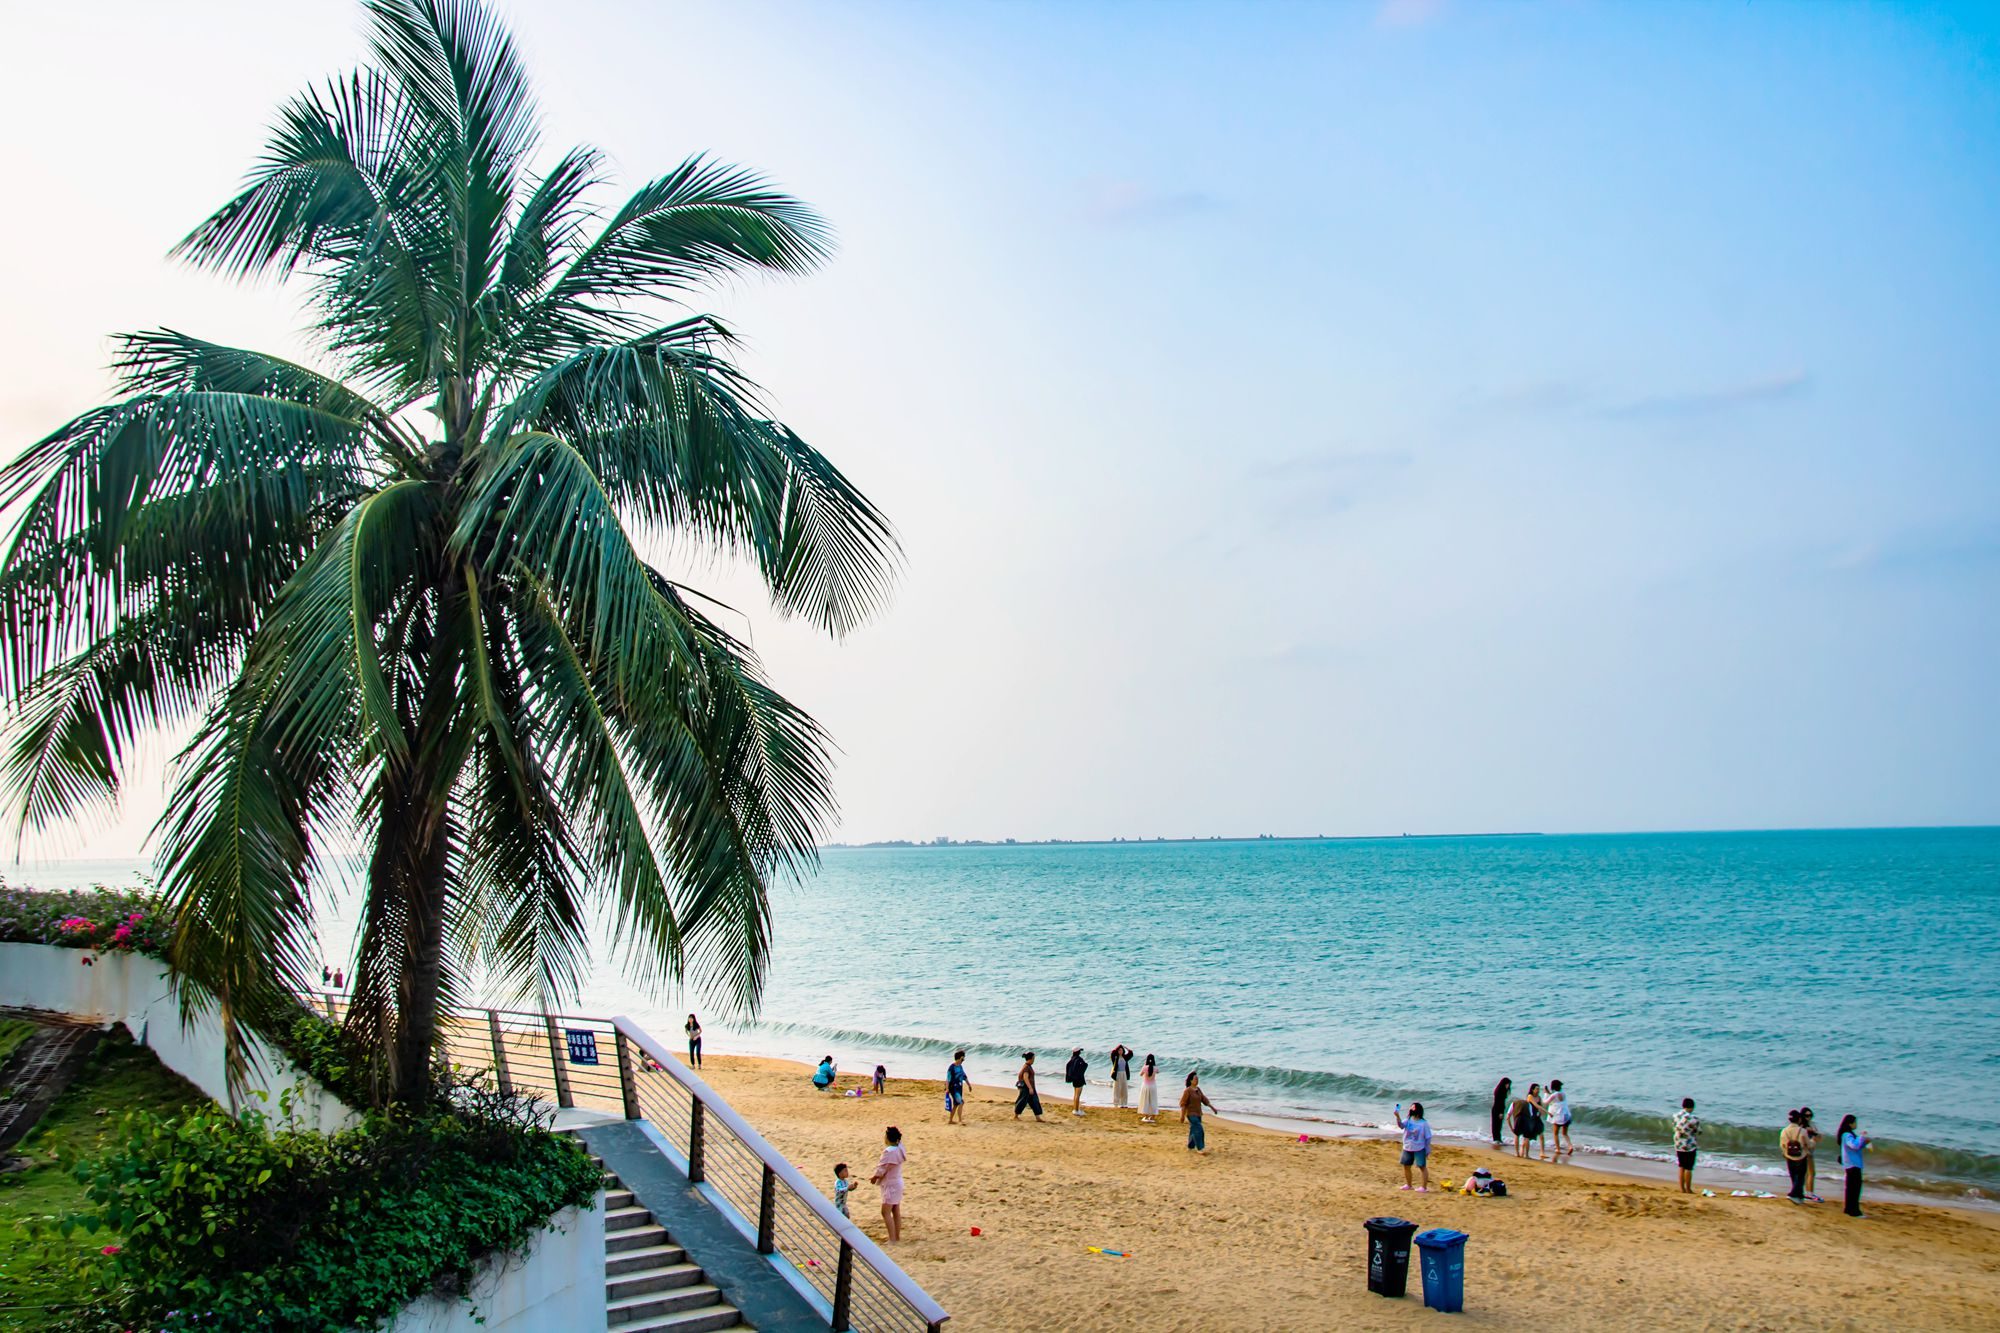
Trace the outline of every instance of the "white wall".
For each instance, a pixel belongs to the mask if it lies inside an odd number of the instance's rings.
[[[531,1240],[525,1259],[494,1255],[475,1276],[469,1300],[428,1297],[415,1302],[387,1327],[387,1333],[546,1333],[605,1329],[607,1317],[604,1224],[600,1194],[598,1206],[588,1210],[566,1209]]]
[[[0,1006],[46,1010],[106,1023],[121,1022],[166,1065],[221,1104],[229,1105],[220,1024],[206,1014],[184,1029],[163,963],[135,954],[106,954],[42,945],[0,943]],[[531,1238],[525,1254],[491,1256],[475,1276],[470,1301],[424,1298],[412,1304],[389,1327],[392,1333],[540,1333],[557,1330],[602,1330],[606,1323],[604,1223],[600,1194],[597,1207],[565,1210]],[[305,1125],[325,1133],[345,1128],[361,1117],[279,1054],[253,1037],[260,1059],[248,1085],[269,1095],[267,1109],[276,1113],[280,1091],[292,1086]]]
[[[230,1105],[221,1023],[211,1014],[203,1014],[184,1029],[177,1000],[171,995],[165,964],[139,954],[92,952],[46,945],[0,943],[0,1005],[47,1010],[106,1023],[121,1022],[166,1065],[222,1105]],[[282,1091],[295,1088],[294,1106],[304,1126],[328,1134],[359,1122],[360,1116],[260,1039],[244,1034],[257,1058],[246,1081],[249,1102],[276,1117]]]

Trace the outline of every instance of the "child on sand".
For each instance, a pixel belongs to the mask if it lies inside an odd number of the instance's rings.
[[[954,1053],[953,1062],[948,1068],[946,1077],[945,1102],[947,1113],[947,1123],[964,1124],[963,1111],[968,1080],[968,1076],[963,1066],[965,1051],[961,1049]]]
[[[848,1177],[849,1168],[846,1163],[838,1163],[834,1169],[836,1183],[834,1189],[834,1200],[837,1211],[844,1217],[849,1217],[849,1197],[855,1185]]]
[[[1143,1123],[1156,1124],[1159,1111],[1159,1101],[1157,1069],[1155,1056],[1149,1053],[1146,1057],[1141,1073],[1141,1092],[1139,1114]]]
[[[1395,1116],[1396,1122],[1403,1134],[1402,1142],[1401,1165],[1405,1175],[1405,1184],[1399,1188],[1407,1192],[1413,1188],[1411,1174],[1413,1166],[1421,1175],[1422,1184],[1415,1186],[1417,1192],[1428,1192],[1428,1176],[1427,1159],[1432,1140],[1432,1131],[1424,1117],[1424,1110],[1421,1102],[1413,1102],[1407,1118],[1402,1115],[1402,1108],[1398,1104]]]
[[[1697,1158],[1700,1121],[1695,1114],[1695,1101],[1691,1098],[1683,1098],[1682,1109],[1673,1116],[1673,1137],[1678,1169],[1679,1192],[1693,1194],[1692,1176]]]
[[[1187,1076],[1183,1095],[1180,1104],[1183,1119],[1188,1125],[1188,1149],[1206,1155],[1205,1136],[1201,1108],[1217,1109],[1200,1086],[1198,1073],[1191,1071]]]
[[[907,1155],[901,1144],[902,1135],[899,1128],[892,1126],[885,1130],[886,1147],[871,1180],[880,1187],[881,1207],[888,1241],[900,1241],[900,1206],[904,1195],[903,1166]]]
[[[882,1095],[885,1090],[887,1074],[885,1066],[878,1064],[875,1068],[872,1081],[873,1091],[876,1095]]]
[[[1043,1108],[1036,1089],[1034,1063],[1035,1056],[1033,1052],[1025,1052],[1022,1057],[1024,1062],[1017,1074],[1017,1099],[1013,1116],[1018,1120],[1023,1109],[1031,1109],[1037,1122],[1043,1121]]]

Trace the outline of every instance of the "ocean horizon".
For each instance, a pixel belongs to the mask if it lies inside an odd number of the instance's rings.
[[[1094,1085],[1108,1081],[1108,1050],[1118,1041],[1159,1056],[1164,1084],[1197,1067],[1222,1109],[1340,1132],[1385,1124],[1393,1103],[1421,1100],[1443,1136],[1483,1140],[1492,1084],[1565,1081],[1585,1152],[1660,1161],[1668,1156],[1667,1117],[1683,1095],[1698,1099],[1708,1164],[1781,1178],[1775,1142],[1788,1108],[1811,1104],[1826,1131],[1851,1110],[1876,1139],[1870,1175],[1881,1184],[1974,1201],[2000,1199],[2000,973],[1987,958],[2000,918],[2000,829],[1978,827],[1615,834],[1534,834],[828,847],[817,876],[774,894],[775,943],[765,1003],[755,1023],[736,1020],[704,997],[641,993],[601,949],[574,1010],[628,1013],[669,1039],[688,1008],[702,1011],[710,1050],[888,1066],[892,1077],[939,1078],[952,1049],[964,1045],[975,1080],[1008,1086],[1019,1051],[1038,1049],[1052,1085],[1071,1047],[1085,1046]],[[13,868],[7,880],[56,888],[131,880],[144,862],[74,860]],[[318,928],[330,964],[351,956],[352,886],[334,885]]]

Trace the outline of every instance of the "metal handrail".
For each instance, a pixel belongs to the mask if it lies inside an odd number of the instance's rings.
[[[707,1083],[628,1017],[605,1018],[575,1014],[448,1005],[441,1012],[440,1035],[449,1049],[455,1039],[491,1055],[493,1072],[501,1090],[546,1091],[564,1109],[575,1105],[577,1092],[595,1100],[616,1101],[628,1121],[645,1119],[632,1050],[636,1047],[653,1061],[647,1071],[675,1080],[690,1099],[686,1128],[689,1182],[704,1183],[709,1152],[705,1122],[708,1117],[755,1158],[761,1177],[753,1220],[758,1252],[767,1255],[808,1249],[813,1241],[837,1240],[830,1328],[847,1333],[854,1313],[883,1314],[878,1293],[858,1291],[853,1269],[857,1260],[932,1333],[939,1331],[950,1315],[759,1133]],[[782,1240],[778,1236],[779,1182],[817,1225],[820,1234]],[[564,1029],[584,1028],[612,1038],[609,1051],[599,1046],[597,1065],[576,1065],[568,1049]],[[321,989],[310,998],[332,1019],[350,997]],[[804,1271],[795,1254],[786,1259]],[[512,1055],[508,1038],[520,1043]],[[719,1151],[729,1140],[717,1139]]]
[[[613,1028],[651,1057],[660,1072],[681,1084],[705,1116],[711,1116],[756,1157],[766,1172],[758,1222],[760,1251],[770,1242],[775,1181],[784,1183],[825,1230],[840,1242],[838,1266],[844,1278],[856,1258],[866,1266],[934,1332],[951,1316],[848,1218],[841,1215],[816,1187],[697,1074],[683,1064],[627,1016],[613,1018]],[[698,1138],[690,1155],[690,1180],[700,1180],[703,1169]],[[846,1328],[846,1311],[836,1302],[834,1328]]]

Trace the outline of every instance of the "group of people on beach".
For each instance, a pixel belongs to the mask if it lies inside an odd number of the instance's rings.
[[[1179,1108],[1188,1132],[1187,1148],[1198,1153],[1207,1153],[1202,1112],[1217,1109],[1200,1085],[1199,1071],[1190,1071],[1185,1077]],[[1038,1122],[1043,1120],[1043,1108],[1036,1081],[1035,1052],[1024,1052],[1016,1083],[1015,1120],[1028,1110]],[[1131,1109],[1130,1095],[1134,1050],[1120,1043],[1110,1052],[1114,1110]],[[1146,1124],[1157,1123],[1159,1112],[1158,1067],[1156,1057],[1149,1052],[1139,1070],[1139,1119]],[[1072,1092],[1072,1116],[1085,1116],[1081,1101],[1088,1079],[1088,1063],[1082,1047],[1076,1047],[1067,1062],[1064,1077]],[[947,1099],[948,1122],[954,1114],[962,1125],[963,1093],[953,1102],[952,1086],[964,1087],[963,1050],[958,1050],[947,1074]]]
[[[1576,1149],[1571,1133],[1573,1111],[1560,1079],[1551,1079],[1545,1092],[1541,1083],[1531,1083],[1525,1094],[1514,1097],[1512,1077],[1502,1077],[1493,1090],[1491,1106],[1491,1141],[1497,1147],[1503,1147],[1503,1125],[1513,1133],[1513,1149],[1516,1156],[1526,1158],[1533,1144],[1536,1157],[1560,1161],[1564,1154],[1574,1155]],[[1553,1130],[1553,1148],[1549,1145]]]

